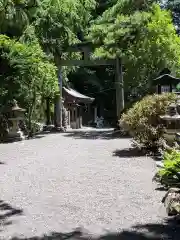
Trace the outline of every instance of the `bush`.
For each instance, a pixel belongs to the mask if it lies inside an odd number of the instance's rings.
[[[164,153],[163,162],[163,166],[158,172],[155,178],[156,180],[166,187],[176,187],[180,186],[180,152],[175,150],[174,150],[169,153],[167,152]]]
[[[120,122],[120,126],[131,135],[139,146],[143,148],[154,150],[162,146],[163,140],[164,128],[161,123],[160,116],[165,114],[167,107],[171,102],[176,100],[176,95],[172,93],[167,93],[159,95],[155,94],[156,95],[150,95],[145,97],[140,101],[134,104],[132,108],[130,108],[127,112],[122,115]]]
[[[180,152],[176,150],[172,150],[171,152],[165,152],[164,154],[163,161],[163,165],[154,178],[154,179],[166,188],[169,189],[162,201],[163,202],[166,209],[167,213],[169,216],[176,215],[180,214],[180,187],[179,189],[180,183]]]

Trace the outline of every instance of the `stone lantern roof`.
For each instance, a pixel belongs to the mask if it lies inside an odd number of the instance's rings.
[[[21,112],[25,112],[25,109],[19,107],[16,100],[14,99],[12,103],[12,107],[11,109],[12,111],[16,111],[19,112],[17,111]]]
[[[16,114],[25,112],[26,110],[18,106],[18,104],[16,100],[14,98],[13,101],[11,101],[4,107],[3,112],[8,114],[9,115],[10,113],[10,117],[12,114]]]

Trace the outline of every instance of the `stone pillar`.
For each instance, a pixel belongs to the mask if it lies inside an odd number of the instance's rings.
[[[18,118],[9,118],[9,119],[12,123],[12,127],[10,127],[9,132],[7,138],[8,136],[8,140],[18,140],[20,141],[25,139],[25,137],[23,133],[20,129],[19,126],[19,122]]]

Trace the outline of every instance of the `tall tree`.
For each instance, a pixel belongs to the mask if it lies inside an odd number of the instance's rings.
[[[26,108],[28,116],[28,121],[30,125],[32,119],[39,120],[40,114],[41,109],[44,102],[44,98],[48,97],[52,98],[58,87],[56,77],[56,68],[54,64],[50,63],[37,42],[26,44],[13,40],[8,37],[4,35],[0,35],[0,60],[1,64],[0,69],[0,106],[6,105],[6,103],[14,98],[19,101],[22,107]]]
[[[81,41],[86,33],[89,22],[91,18],[91,11],[95,8],[96,4],[95,0],[42,0],[43,15],[36,21],[35,26],[35,32],[38,38],[41,45],[46,53],[52,56],[57,67],[59,64],[59,59],[67,59],[70,57],[79,57],[79,54],[75,53],[65,53],[68,46]],[[73,69],[71,68],[63,68],[63,79],[67,79],[67,73]]]
[[[125,86],[126,89],[130,94],[134,88],[139,94],[144,93],[149,89],[152,78],[156,76],[157,73],[165,67],[172,69],[178,74],[179,70],[178,63],[179,65],[180,47],[180,40],[177,35],[171,19],[170,13],[165,10],[161,10],[158,5],[144,4],[148,1],[135,2],[132,6],[132,0],[124,1],[124,5],[121,0],[114,6],[103,14],[95,23],[91,28],[90,33],[90,38],[96,43],[100,44],[102,47],[96,48],[95,57],[115,58],[117,56],[122,57],[126,69],[124,74]]]

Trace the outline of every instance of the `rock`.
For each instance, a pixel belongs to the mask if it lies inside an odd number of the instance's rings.
[[[162,200],[162,204],[163,202],[166,209],[168,216],[175,216],[180,214],[180,188],[170,188],[167,192],[163,199]]]

